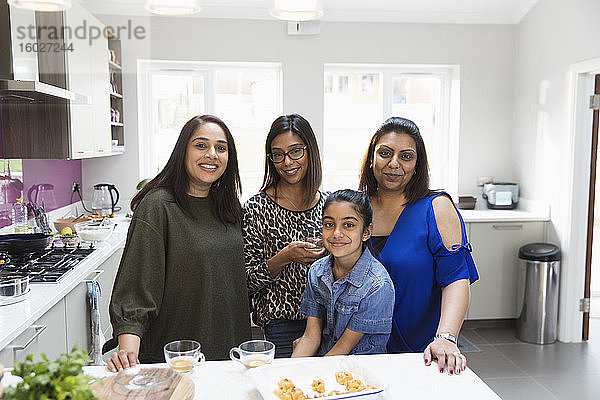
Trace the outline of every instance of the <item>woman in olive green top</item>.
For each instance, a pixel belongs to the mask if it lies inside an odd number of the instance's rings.
[[[208,360],[226,359],[230,348],[250,338],[249,310],[244,268],[243,244],[240,225],[241,208],[238,196],[241,190],[236,150],[233,138],[227,126],[217,117],[204,115],[192,118],[183,128],[171,156],[164,169],[135,196],[131,205],[134,214],[128,233],[124,252],[114,286],[110,306],[110,314],[114,337],[105,346],[105,350],[113,348],[118,344],[119,350],[109,359],[109,369],[116,371],[143,362],[164,362],[163,348],[166,343],[180,339],[192,339],[201,342],[202,350]]]

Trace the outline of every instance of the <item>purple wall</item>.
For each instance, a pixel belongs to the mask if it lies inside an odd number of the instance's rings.
[[[81,188],[82,176],[82,165],[81,160],[32,159],[31,159],[23,159],[22,164],[22,185],[19,179],[9,180],[7,176],[1,177],[2,181],[0,197],[0,227],[11,225],[10,210],[17,197],[21,197],[25,203],[31,201],[40,204],[43,200],[47,211],[51,211],[79,200],[77,194],[72,192],[72,181],[78,182]]]
[[[22,159],[22,176],[19,172],[16,176],[5,174],[0,174],[0,228],[11,224],[11,209],[17,198],[22,198],[25,203],[31,201],[40,204],[44,201],[46,211],[50,211],[70,204],[79,200],[77,194],[72,192],[72,181],[77,182],[81,188],[82,176],[82,164],[80,160],[34,159]],[[2,113],[0,108],[0,158],[3,153],[2,142]]]

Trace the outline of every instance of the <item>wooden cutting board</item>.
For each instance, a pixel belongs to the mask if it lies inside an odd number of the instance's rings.
[[[169,381],[155,388],[147,390],[129,390],[114,381],[115,375],[102,379],[103,384],[97,382],[91,385],[92,390],[99,400],[135,400],[142,399],[165,400],[192,400],[194,395],[194,384],[189,376],[178,373]],[[160,374],[160,371],[156,373]]]

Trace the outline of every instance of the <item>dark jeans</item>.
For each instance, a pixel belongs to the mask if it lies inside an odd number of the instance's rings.
[[[306,320],[287,320],[281,319],[270,321],[264,328],[265,339],[275,344],[275,358],[289,358],[293,351],[293,341],[302,336],[304,333],[306,326]]]

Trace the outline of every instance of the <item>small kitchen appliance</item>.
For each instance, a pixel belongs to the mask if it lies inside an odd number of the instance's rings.
[[[482,196],[486,201],[488,209],[513,209],[517,207],[519,199],[519,189],[517,183],[503,182],[496,182],[492,183],[484,184]]]
[[[57,208],[54,192],[54,185],[47,183],[43,183],[41,184],[35,184],[30,187],[27,194],[29,202],[33,203],[39,206],[44,206],[45,211],[49,211],[53,210]]]
[[[92,212],[96,212],[102,215],[106,215],[114,212],[119,199],[119,193],[114,184],[103,183],[94,185],[94,189],[92,199]],[[112,195],[114,190],[114,196]]]

